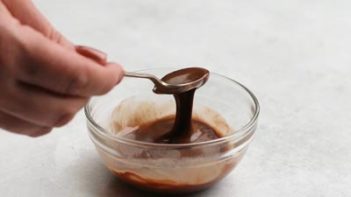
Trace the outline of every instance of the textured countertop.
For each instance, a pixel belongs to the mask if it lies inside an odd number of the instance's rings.
[[[243,160],[233,172],[213,188],[193,196],[249,197],[256,196],[351,196],[351,22],[350,1],[345,0],[325,1],[308,1],[254,0],[244,1],[222,0],[89,0],[35,0],[36,4],[57,28],[67,37],[74,42],[93,46],[107,52],[111,60],[119,61],[129,70],[156,66],[193,65],[205,66],[213,71],[224,74],[241,82],[250,88],[257,96],[261,105],[261,113],[256,136]],[[126,186],[114,178],[103,166],[87,134],[84,115],[81,111],[69,125],[55,130],[51,134],[35,139],[0,131],[0,195],[4,197],[25,196],[93,196],[146,196],[142,193]]]

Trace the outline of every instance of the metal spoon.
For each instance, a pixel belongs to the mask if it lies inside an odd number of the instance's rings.
[[[209,76],[209,71],[203,68],[197,67],[190,67],[171,72],[166,75],[161,79],[160,79],[154,75],[145,73],[133,72],[125,72],[125,77],[145,78],[151,80],[155,86],[152,90],[156,93],[165,94],[173,94],[185,92],[194,89],[201,87],[207,80]],[[181,82],[174,80],[171,80],[176,78],[181,79]],[[178,83],[173,82],[175,81]]]
[[[186,68],[174,71],[168,74],[161,79],[157,78],[155,75],[143,73],[131,72],[125,72],[125,76],[127,77],[146,78],[151,80],[155,85],[153,90],[155,93],[166,94],[174,94],[179,93],[186,92],[190,90],[198,88],[204,84],[208,80],[209,71],[203,68],[197,67],[192,67],[190,68]],[[76,46],[76,51],[82,55],[94,60],[99,63],[106,64],[106,59],[107,55],[101,51],[85,46]],[[178,78],[177,81],[173,79]]]

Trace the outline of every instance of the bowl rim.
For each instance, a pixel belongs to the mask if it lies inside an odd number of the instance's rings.
[[[252,91],[245,86],[239,82],[231,78],[221,74],[214,72],[210,71],[210,75],[216,75],[224,79],[236,84],[248,93],[254,104],[255,110],[251,118],[245,125],[238,129],[236,129],[234,133],[217,139],[202,142],[173,144],[159,143],[145,142],[121,137],[112,134],[97,123],[92,116],[90,107],[92,103],[91,99],[85,106],[84,111],[85,115],[87,119],[89,125],[91,125],[96,128],[87,130],[93,130],[93,132],[101,137],[114,141],[132,145],[134,146],[161,147],[173,147],[178,148],[198,146],[216,144],[230,141],[233,139],[237,139],[239,142],[249,136],[251,137],[254,131],[253,127],[255,127],[260,113],[260,105],[257,98]],[[138,71],[152,70],[159,69],[164,69],[164,67],[162,68],[153,67],[153,68],[137,70]]]

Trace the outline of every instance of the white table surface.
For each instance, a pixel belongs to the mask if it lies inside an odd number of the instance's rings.
[[[248,197],[257,196],[351,196],[351,190],[351,23],[350,0],[336,0],[332,1],[316,0],[307,1],[257,0],[241,1],[223,0],[51,0],[35,0],[36,4],[64,35],[76,43],[87,44],[106,51],[112,60],[120,61],[129,70],[154,66],[191,65],[205,66],[212,70],[226,75],[240,81],[252,89],[259,99],[262,108],[257,134],[244,159],[234,171],[215,187],[194,196]],[[35,139],[0,131],[0,197],[28,196],[88,196],[146,196],[146,194],[122,184],[109,173],[102,164],[87,134],[84,115],[81,111],[70,124],[62,128],[54,130],[51,134]]]

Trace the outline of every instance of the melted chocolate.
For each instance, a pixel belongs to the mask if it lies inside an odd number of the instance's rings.
[[[198,120],[192,120],[193,99],[196,89],[203,85],[207,80],[209,75],[209,71],[203,68],[195,67],[178,70],[170,73],[164,76],[161,80],[167,84],[178,85],[196,84],[190,90],[184,91],[180,89],[176,92],[169,93],[171,92],[162,86],[155,86],[154,91],[159,94],[173,94],[176,104],[176,113],[175,117],[168,117],[143,125],[139,125],[139,128],[125,137],[126,137],[142,141],[146,141],[160,143],[186,143],[206,141],[219,138],[214,129],[207,124]]]
[[[142,125],[139,126],[139,128],[125,135],[124,137],[131,139],[147,142],[162,143],[190,143],[206,141],[214,139],[221,137],[212,127],[205,123],[199,120],[193,119],[191,122],[191,128],[188,128],[188,130],[175,130],[173,129],[185,129],[181,123],[180,128],[176,128],[177,124],[174,124],[174,116],[170,117],[166,117],[159,120]],[[184,133],[175,132],[174,135],[169,135],[169,133],[172,129],[176,131],[181,131]]]

